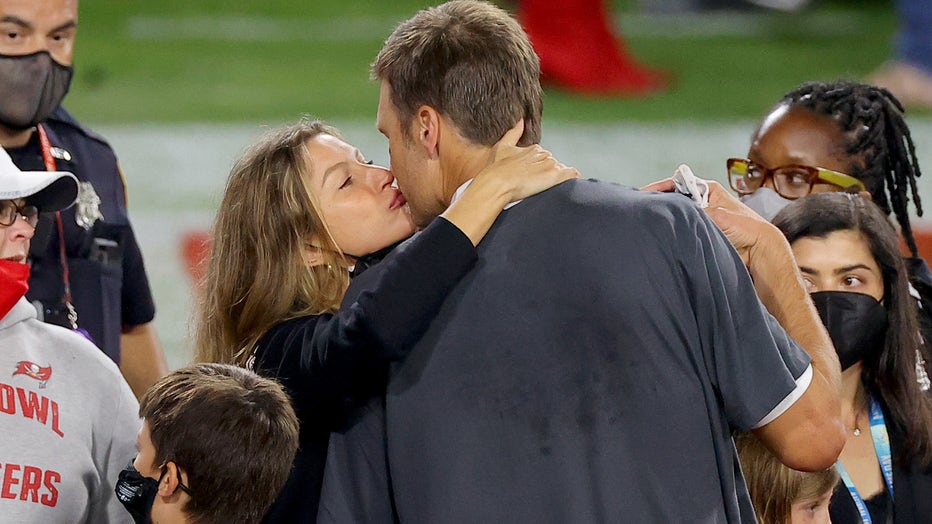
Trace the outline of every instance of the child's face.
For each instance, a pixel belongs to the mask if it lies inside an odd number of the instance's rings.
[[[791,506],[791,515],[788,524],[831,524],[831,520],[829,514],[829,504],[832,494],[831,490],[820,497],[813,499],[798,500]]]
[[[154,464],[155,458],[155,449],[151,441],[148,423],[145,420],[137,435],[137,445],[138,453],[134,461],[134,467],[144,476],[160,480],[160,472],[158,467]]]

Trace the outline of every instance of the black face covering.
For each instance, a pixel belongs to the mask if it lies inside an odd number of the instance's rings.
[[[114,490],[118,499],[130,514],[136,524],[147,524],[151,522],[151,510],[158,492],[159,485],[161,478],[157,480],[142,476],[135,468],[131,462],[120,474]]]
[[[881,303],[869,295],[852,292],[825,291],[812,293],[811,297],[820,316],[829,333],[839,359],[843,371],[867,357],[880,351],[883,347],[888,325],[887,312]]]
[[[136,524],[150,524],[152,508],[158,492],[160,482],[169,469],[162,465],[162,471],[158,480],[144,476],[136,470],[132,461],[128,466],[120,472],[119,477],[114,490],[118,499],[130,514]],[[190,488],[181,483],[180,473],[176,487],[191,496]]]
[[[56,63],[47,50],[25,55],[0,55],[0,124],[12,130],[24,130],[44,121],[59,105],[69,89],[74,68]]]

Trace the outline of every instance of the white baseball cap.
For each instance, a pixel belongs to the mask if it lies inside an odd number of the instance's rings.
[[[40,212],[51,212],[66,209],[75,203],[78,192],[78,181],[72,173],[66,172],[40,171],[21,171],[13,162],[6,150],[0,147],[0,200],[7,200],[24,199],[28,205],[32,205],[38,208]]]

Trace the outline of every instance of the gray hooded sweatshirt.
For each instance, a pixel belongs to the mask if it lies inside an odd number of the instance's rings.
[[[141,423],[138,417],[138,403],[116,365],[88,340],[69,330],[39,321],[34,308],[24,297],[0,321],[0,521],[21,523],[132,522],[131,518],[115,497],[113,487],[121,470],[136,454],[135,439]]]

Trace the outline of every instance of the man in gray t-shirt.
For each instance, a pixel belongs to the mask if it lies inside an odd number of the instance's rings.
[[[386,399],[388,454],[395,505],[402,521],[425,522],[533,521],[594,522],[609,520],[676,522],[702,516],[714,521],[754,521],[730,434],[750,430],[774,417],[774,408],[799,398],[813,379],[809,356],[785,332],[759,301],[744,265],[719,229],[684,196],[637,191],[602,182],[578,180],[566,183],[506,210],[479,248],[480,264],[453,290],[424,338],[402,365],[393,369]],[[334,436],[334,447],[342,451],[342,436]]]
[[[479,246],[479,264],[455,288],[408,359],[392,368],[385,398],[384,445],[363,415],[356,427],[333,438],[320,515],[339,520],[342,508],[350,508],[354,520],[382,520],[392,510],[402,522],[755,522],[730,435],[737,430],[752,430],[786,464],[803,470],[830,467],[844,443],[839,416],[837,359],[796,269],[789,247],[779,232],[713,185],[712,208],[706,215],[684,196],[634,190],[596,181],[572,180],[505,210]],[[387,40],[372,69],[382,83],[377,126],[389,139],[392,168],[418,222],[426,225],[495,154],[490,145],[516,121],[524,118],[524,143],[538,142],[540,107],[537,61],[521,29],[504,11],[483,2],[455,1],[422,11],[399,26]],[[353,439],[366,435],[375,445],[367,450]],[[387,465],[378,463],[382,444],[387,451]],[[357,284],[346,295],[352,302]]]

